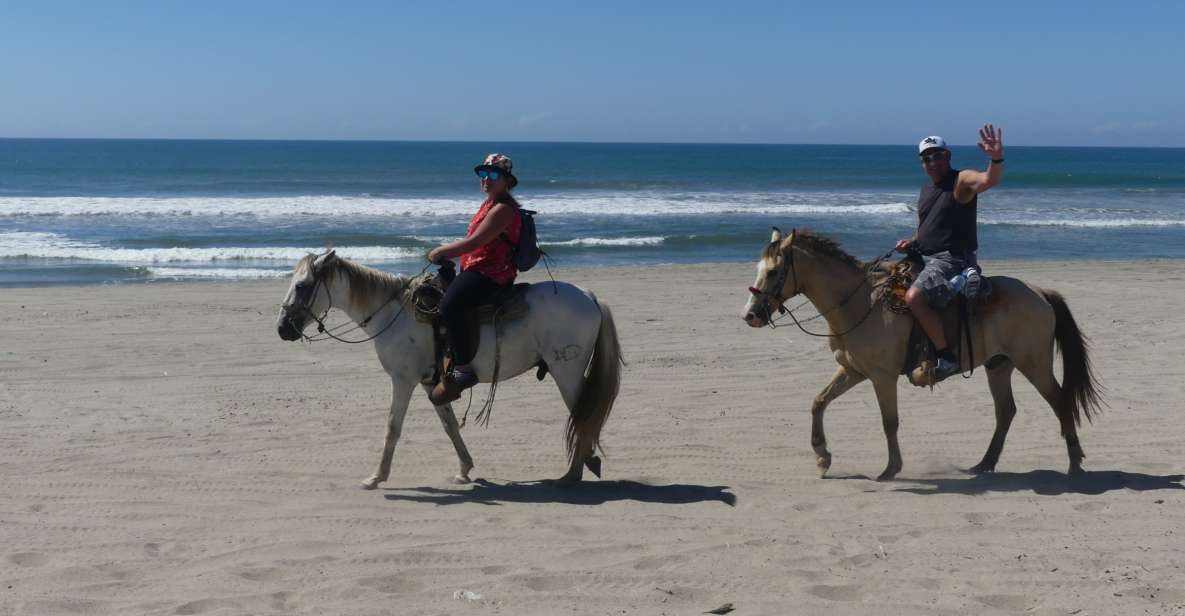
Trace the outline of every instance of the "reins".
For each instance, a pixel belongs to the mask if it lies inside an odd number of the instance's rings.
[[[783,304],[788,299],[781,296],[788,272],[793,272],[795,288],[790,297],[798,294],[798,278],[793,256],[793,238],[788,250],[782,252],[783,259],[774,288],[778,290],[772,294],[753,287],[749,289],[754,295],[766,296],[766,311],[769,312],[769,296],[775,297],[782,305],[778,308],[783,317],[767,319],[767,326],[774,330],[778,327],[777,322],[788,315],[801,332],[811,337],[835,338],[847,335],[862,325],[874,311],[876,303],[871,301],[868,309],[854,325],[839,333],[818,333],[807,330],[803,324],[823,317],[845,306],[859,290],[870,283],[866,272],[861,281],[834,306],[811,317],[801,320],[794,313],[812,301],[807,299],[794,308],[788,309]],[[895,251],[891,250],[870,263],[869,269],[891,256]],[[792,229],[791,238],[795,236],[796,231]]]

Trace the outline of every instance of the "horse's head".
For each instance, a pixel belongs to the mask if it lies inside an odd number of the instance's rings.
[[[774,226],[770,242],[763,251],[757,266],[757,277],[754,285],[749,288],[749,297],[742,314],[743,320],[752,327],[763,327],[769,323],[774,311],[784,311],[784,302],[798,293],[796,275],[793,264],[792,247],[796,234],[793,230],[788,238],[783,238],[781,230]]]
[[[321,255],[310,254],[300,260],[295,267],[289,288],[278,317],[277,328],[279,336],[286,341],[294,341],[302,338],[304,330],[311,321],[316,321],[324,318],[316,315],[322,315],[331,308],[331,298],[327,287],[332,281],[327,278],[337,258],[334,250],[329,250]]]

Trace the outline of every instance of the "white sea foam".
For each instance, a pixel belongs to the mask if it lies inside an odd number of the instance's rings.
[[[324,250],[319,247],[297,247],[275,246],[266,247],[154,248],[128,248],[108,247],[89,242],[77,241],[54,233],[11,232],[0,234],[0,258],[28,258],[99,261],[132,264],[270,261],[292,263],[309,253]],[[338,254],[353,259],[376,262],[416,258],[423,257],[423,250],[395,247],[373,246],[343,246],[336,248]]]
[[[184,279],[248,279],[281,278],[291,274],[291,270],[285,269],[235,268],[185,268],[163,267],[150,267],[146,270],[151,278]]]
[[[148,217],[159,216],[182,217],[250,217],[268,219],[296,217],[340,218],[361,217],[470,217],[476,209],[480,199],[432,199],[319,196],[257,198],[205,197],[151,198],[147,197],[0,197],[0,217]],[[523,197],[524,206],[548,215],[685,215],[737,212],[758,214],[889,215],[909,213],[913,209],[903,201],[867,203],[868,195],[825,193],[691,193],[675,194],[578,195]]]
[[[1010,219],[980,220],[981,224],[994,225],[1039,226],[1070,227],[1083,228],[1122,228],[1145,227],[1176,227],[1185,226],[1185,220],[1124,218],[1122,219]]]
[[[662,244],[667,238],[659,236],[649,236],[645,237],[603,238],[580,238],[563,241],[549,241],[541,239],[540,244],[547,246],[650,246]]]

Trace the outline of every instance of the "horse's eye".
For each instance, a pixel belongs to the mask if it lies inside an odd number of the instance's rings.
[[[296,283],[295,287],[297,291],[302,291],[308,287],[307,283],[303,281]]]

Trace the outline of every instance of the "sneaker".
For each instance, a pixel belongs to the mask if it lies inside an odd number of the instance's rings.
[[[967,298],[973,299],[977,298],[980,292],[982,279],[978,271],[974,267],[965,269],[964,274],[966,278],[966,282],[964,287],[963,292]]]
[[[477,384],[479,380],[475,373],[467,370],[463,371],[451,369],[434,388],[429,397],[431,402],[437,406],[453,402],[459,398],[464,390],[472,387]]]
[[[450,378],[462,389],[467,389],[474,386],[478,383],[478,378],[474,371],[470,370],[459,370],[455,368],[450,371]]]
[[[934,382],[936,383],[961,372],[961,368],[958,362],[945,357],[939,357],[934,369]]]

